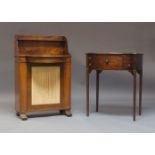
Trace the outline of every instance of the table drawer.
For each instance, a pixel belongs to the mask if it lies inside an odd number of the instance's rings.
[[[134,69],[136,67],[135,64],[135,60],[133,56],[132,55],[128,56],[124,55],[123,58],[123,68],[126,69]]]
[[[88,56],[88,63],[89,67],[93,68],[91,69],[95,69],[95,68],[100,70],[104,69],[105,70],[122,69],[123,65],[123,58],[122,56],[108,55],[102,55],[102,56],[97,55],[95,56]]]

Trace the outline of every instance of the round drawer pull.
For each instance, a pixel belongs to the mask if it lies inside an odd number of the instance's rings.
[[[128,64],[128,67],[131,67],[131,64]]]
[[[108,64],[109,62],[109,60],[107,56],[105,59],[105,63]]]

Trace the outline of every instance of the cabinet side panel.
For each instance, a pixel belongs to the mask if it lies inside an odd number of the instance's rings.
[[[71,102],[70,104],[71,98],[71,64],[72,63],[68,62],[66,64],[65,62],[64,69],[64,101],[66,108],[66,109],[70,110],[71,108]]]
[[[15,108],[16,112],[19,112],[19,73],[18,64],[19,63],[15,62]]]

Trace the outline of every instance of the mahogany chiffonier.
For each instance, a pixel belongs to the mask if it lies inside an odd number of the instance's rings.
[[[89,115],[89,74],[90,74],[92,70],[96,70],[96,112],[98,112],[99,102],[99,75],[102,71],[107,70],[126,70],[130,72],[132,74],[133,78],[133,119],[135,122],[136,118],[136,75],[138,72],[139,76],[139,115],[141,115],[142,103],[142,86],[143,70],[143,66],[142,68],[143,62],[143,54],[135,53],[87,53],[86,56],[86,101],[87,99],[86,108],[86,113],[88,117]]]
[[[17,35],[15,38],[15,69],[16,71],[15,76],[15,80],[16,106],[16,113],[22,120],[26,120],[28,118],[28,114],[33,112],[50,111],[54,110],[58,111],[62,114],[69,116],[71,116],[71,106],[70,102],[71,84],[71,56],[68,51],[67,41],[64,36],[34,36]]]

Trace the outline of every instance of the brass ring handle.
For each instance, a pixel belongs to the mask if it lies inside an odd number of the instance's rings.
[[[105,63],[108,64],[109,62],[109,60],[107,56],[105,59]]]

